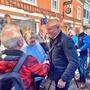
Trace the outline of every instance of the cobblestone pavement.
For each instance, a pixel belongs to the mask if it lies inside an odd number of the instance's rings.
[[[89,77],[86,81],[86,88],[82,89],[78,89],[76,84],[74,80],[72,80],[70,87],[70,89],[68,90],[90,90],[90,79]]]

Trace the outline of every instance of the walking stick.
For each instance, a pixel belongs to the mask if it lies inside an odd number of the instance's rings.
[[[77,81],[74,76],[74,80],[76,84],[77,88],[79,88]]]

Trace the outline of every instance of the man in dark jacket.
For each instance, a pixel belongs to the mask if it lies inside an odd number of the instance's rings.
[[[87,40],[87,34],[84,33],[83,29],[79,28],[76,28],[75,30],[78,36],[78,50],[76,51],[80,50],[80,57],[79,55],[80,64],[79,68],[80,78],[81,85],[80,88],[84,88],[85,86],[86,79],[85,81],[86,77],[86,71],[85,73],[86,69],[85,71],[86,66],[85,68],[86,65],[85,65],[87,61],[87,54],[88,52],[87,47],[89,43],[86,43],[89,42],[89,38],[88,36],[88,42]]]
[[[49,52],[50,66],[51,66],[50,69],[48,76],[49,76],[50,80],[54,80],[56,85],[56,90],[68,90],[69,85],[71,80],[74,76],[74,74],[76,70],[77,69],[79,64],[78,63],[78,59],[76,49],[73,41],[68,37],[64,34],[62,32],[60,28],[59,21],[56,19],[51,19],[51,21],[50,19],[46,25],[46,32],[47,34],[50,38],[50,48]]]

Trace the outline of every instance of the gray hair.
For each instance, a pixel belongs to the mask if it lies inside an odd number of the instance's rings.
[[[11,38],[11,39],[4,41],[1,42],[4,46],[5,47],[9,49],[15,49],[17,47],[20,40],[20,38]]]
[[[22,37],[19,31],[17,32],[16,30],[12,30],[4,29],[0,32],[0,36],[1,44],[5,46],[3,47],[6,47],[8,49],[15,49],[17,46]]]

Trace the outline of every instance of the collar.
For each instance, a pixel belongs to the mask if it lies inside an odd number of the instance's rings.
[[[82,36],[86,33],[83,32],[78,35],[78,36]]]
[[[58,36],[60,32],[58,32],[54,38],[54,39],[58,37],[56,36]]]
[[[52,43],[57,41],[58,37],[61,37],[62,31],[60,31],[56,36],[56,37],[52,39],[51,37],[50,39],[51,44]]]
[[[62,31],[58,32],[57,35],[51,40],[54,40],[60,35]]]
[[[1,52],[4,54],[14,56],[18,56],[22,55],[23,52],[20,50],[15,50],[17,49],[9,50],[7,49]]]

